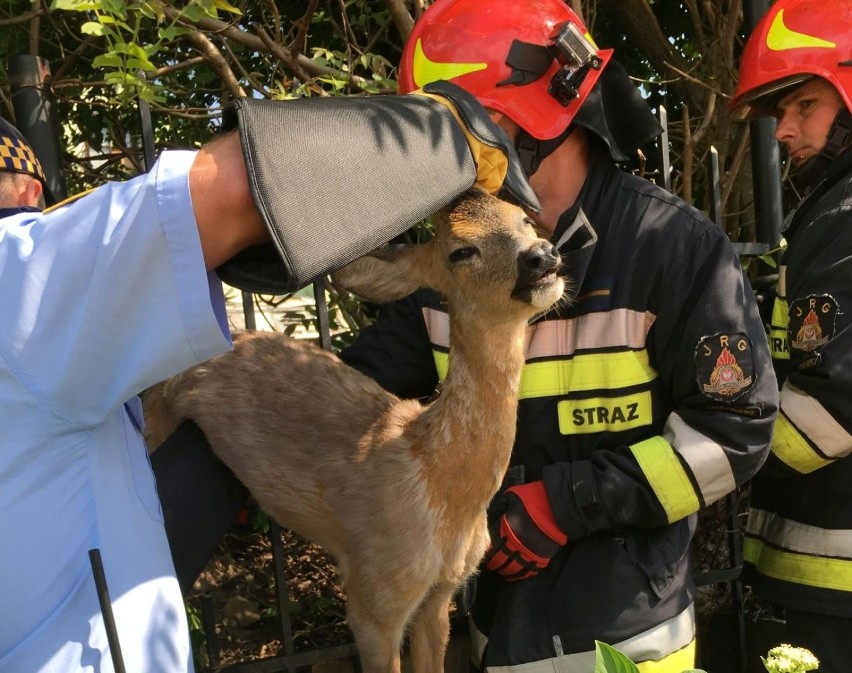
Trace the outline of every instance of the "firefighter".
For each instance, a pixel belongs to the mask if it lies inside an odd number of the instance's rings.
[[[505,137],[468,93],[446,86],[425,95],[282,102],[242,101],[227,110],[226,125],[239,127],[196,151],[164,151],[149,173],[123,183],[111,183],[43,212],[39,206],[45,178],[31,147],[11,124],[0,119],[0,171],[4,202],[0,217],[0,625],[0,670],[6,672],[113,671],[121,651],[124,670],[184,673],[193,669],[186,615],[164,527],[157,490],[142,436],[139,390],[230,348],[222,294],[214,269],[238,287],[276,293],[300,285],[393,237],[478,182],[492,193],[502,189],[531,209],[539,207]],[[113,610],[101,610],[88,554],[99,549]],[[380,183],[390,205],[383,211],[338,195],[373,192]],[[111,647],[109,614],[113,615],[118,647]]]
[[[559,247],[571,291],[566,305],[530,325],[525,368],[522,375],[516,441],[505,485],[490,507],[492,544],[474,590],[471,614],[472,661],[475,668],[499,671],[591,671],[596,639],[607,642],[637,661],[641,671],[679,673],[694,666],[696,642],[694,593],[689,552],[698,510],[720,499],[753,476],[765,458],[777,409],[777,389],[761,320],[738,259],[724,233],[699,212],[661,188],[618,168],[661,129],[612,51],[597,47],[579,17],[560,0],[442,0],[426,10],[406,42],[400,66],[400,88],[405,93],[442,77],[474,94],[512,138],[542,206],[541,231]],[[448,368],[448,319],[440,297],[420,291],[384,311],[341,357],[398,395],[423,398],[431,394]]]
[[[732,108],[749,118],[772,115],[777,121],[775,138],[787,148],[793,181],[806,195],[785,220],[783,234],[787,244],[781,259],[777,292],[770,325],[770,347],[781,387],[780,405],[770,457],[754,482],[744,545],[745,574],[759,594],[776,606],[784,627],[782,640],[811,649],[820,660],[822,673],[847,673],[852,667],[848,640],[852,630],[852,368],[852,150],[852,5],[846,0],[780,0],[773,4],[752,32],[744,48]]]

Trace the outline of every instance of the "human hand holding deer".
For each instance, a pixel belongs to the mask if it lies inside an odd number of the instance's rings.
[[[548,566],[553,556],[568,542],[568,537],[559,527],[548,499],[543,480],[510,487],[497,496],[489,509],[489,529],[491,536],[491,546],[485,557],[485,566],[510,581],[526,579],[535,575]]]

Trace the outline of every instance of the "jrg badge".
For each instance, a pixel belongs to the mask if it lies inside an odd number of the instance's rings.
[[[811,352],[826,344],[834,334],[836,317],[838,309],[836,301],[831,295],[811,295],[805,298],[792,301],[789,308],[788,339],[791,349],[806,352]]]
[[[723,402],[733,401],[748,391],[754,384],[754,369],[752,343],[745,333],[721,333],[700,339],[695,350],[696,378],[699,388],[706,397]]]

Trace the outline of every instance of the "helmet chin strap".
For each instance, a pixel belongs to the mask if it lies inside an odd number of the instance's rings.
[[[521,167],[528,179],[537,171],[544,159],[556,150],[572,133],[575,128],[574,124],[569,124],[565,131],[557,137],[547,140],[539,140],[530,135],[524,129],[519,128],[515,141],[515,148],[521,163]]]
[[[820,153],[803,163],[795,172],[795,182],[805,187],[810,187],[838,155],[852,143],[852,114],[845,106],[837,114],[828,132],[826,143]]]

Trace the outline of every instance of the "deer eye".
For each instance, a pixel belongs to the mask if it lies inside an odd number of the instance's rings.
[[[450,262],[454,264],[474,257],[479,255],[479,250],[474,247],[464,247],[452,251],[449,255]]]

